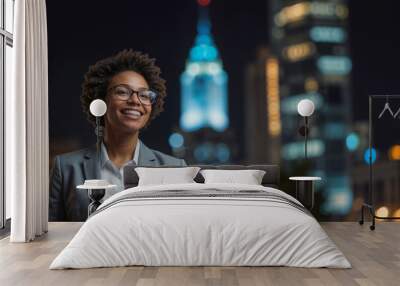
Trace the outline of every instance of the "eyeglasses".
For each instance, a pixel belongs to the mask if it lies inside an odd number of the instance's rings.
[[[138,90],[134,90],[128,86],[126,85],[121,84],[109,88],[108,90],[116,99],[126,101],[135,93],[136,93],[139,100],[143,105],[149,105],[154,104],[158,94],[153,91],[148,89],[142,88]]]

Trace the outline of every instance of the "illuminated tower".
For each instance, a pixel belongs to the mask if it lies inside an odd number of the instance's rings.
[[[232,132],[229,128],[228,106],[227,89],[228,77],[223,68],[218,49],[215,44],[211,32],[211,25],[208,12],[210,0],[198,0],[199,7],[199,17],[197,27],[197,33],[194,44],[189,53],[184,71],[181,75],[181,102],[180,127],[170,138],[170,144],[175,155],[185,158],[188,163],[228,163],[232,158],[232,146],[230,146],[232,139]]]
[[[181,129],[187,132],[191,132],[196,131],[202,128],[208,127],[218,132],[224,131],[229,126],[228,111],[227,88],[227,75],[223,69],[218,50],[214,43],[211,33],[211,26],[208,14],[208,6],[211,1],[199,0],[199,18],[197,28],[198,33],[196,37],[194,46],[191,49],[187,61],[185,70],[181,76],[181,108],[180,125]]]
[[[314,0],[293,1],[289,0],[272,0],[270,9],[271,35],[270,43],[274,53],[279,55],[281,71],[280,85],[282,132],[281,136],[282,144],[282,162],[288,169],[304,159],[304,145],[303,138],[297,133],[302,121],[297,112],[297,104],[302,99],[307,98],[313,101],[316,109],[311,118],[311,131],[308,143],[308,154],[310,166],[309,175],[319,175],[323,178],[321,192],[325,201],[320,208],[321,213],[332,217],[346,215],[350,210],[352,202],[352,195],[349,178],[349,155],[346,149],[346,140],[351,124],[351,94],[350,81],[352,62],[349,56],[348,33],[347,25],[348,11],[346,0],[336,0],[332,1]]]
[[[244,109],[245,113],[244,120],[245,124],[244,133],[245,139],[244,161],[248,164],[263,163],[276,164],[280,164],[280,139],[281,131],[280,108],[279,81],[279,63],[275,55],[273,55],[267,47],[260,47],[257,52],[257,58],[253,62],[248,64],[245,73]]]

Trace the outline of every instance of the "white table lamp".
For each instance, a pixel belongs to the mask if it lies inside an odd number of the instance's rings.
[[[304,99],[300,101],[297,106],[298,113],[303,117],[304,117],[305,123],[304,138],[305,136],[305,159],[307,159],[307,136],[309,131],[308,124],[308,117],[312,115],[315,109],[314,103],[310,100],[308,99]]]
[[[99,99],[94,99],[91,103],[89,107],[90,112],[96,119],[96,127],[95,132],[97,137],[97,141],[96,145],[97,149],[97,157],[99,163],[100,161],[100,147],[102,139],[103,133],[103,128],[100,124],[100,118],[105,114],[107,110],[107,106],[105,102],[103,100]]]
[[[299,114],[304,117],[308,117],[312,115],[314,111],[315,107],[313,102],[311,100],[307,99],[302,99],[298,104],[297,109]]]
[[[97,118],[102,116],[106,113],[107,109],[107,105],[106,104],[103,100],[99,99],[96,99],[92,101],[89,108],[90,108],[90,113]]]

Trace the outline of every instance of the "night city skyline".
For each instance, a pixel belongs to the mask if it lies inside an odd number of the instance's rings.
[[[69,3],[58,3],[47,1],[49,36],[49,70],[50,118],[54,124],[50,125],[50,136],[61,137],[70,137],[80,133],[85,143],[93,139],[91,128],[81,112],[79,99],[82,79],[89,65],[122,49],[129,47],[146,52],[156,59],[162,70],[162,75],[167,81],[168,94],[165,111],[160,118],[153,123],[149,131],[144,134],[152,142],[151,130],[165,130],[173,127],[166,122],[179,122],[179,75],[183,71],[187,54],[194,41],[196,31],[197,11],[197,1],[158,1],[156,10],[152,1],[142,2],[120,1],[119,5],[110,5],[103,1],[89,2],[79,2],[79,10]],[[349,29],[350,51],[353,62],[352,78],[353,108],[354,120],[367,119],[367,94],[400,93],[400,84],[397,79],[396,67],[400,65],[400,58],[395,56],[400,47],[400,40],[395,36],[395,28],[400,21],[396,15],[396,1],[387,1],[388,5],[375,5],[371,2],[349,1]],[[242,110],[244,87],[243,79],[245,66],[256,57],[257,47],[268,45],[269,34],[267,1],[248,1],[244,3],[218,0],[210,4],[210,15],[215,41],[220,50],[224,66],[230,78],[229,85],[229,110],[232,126],[236,126],[240,134],[243,127]],[[167,140],[163,140],[160,147],[168,151]],[[77,115],[69,119],[67,109]],[[138,9],[147,13],[135,13]],[[163,136],[168,136],[168,132],[164,132]],[[71,122],[75,128],[70,128]]]

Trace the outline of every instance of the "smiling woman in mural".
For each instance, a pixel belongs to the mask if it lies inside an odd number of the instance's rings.
[[[81,100],[83,109],[90,123],[95,124],[95,118],[89,111],[90,103],[95,99],[101,99],[105,101],[107,106],[107,111],[100,121],[104,127],[104,137],[101,147],[99,163],[97,159],[95,146],[74,152],[56,156],[50,182],[49,215],[49,221],[84,221],[87,217],[87,209],[89,202],[87,194],[84,190],[77,190],[76,186],[81,184],[88,179],[104,179],[118,187],[110,191],[106,191],[106,198],[123,189],[122,174],[123,167],[128,164],[135,164],[141,166],[152,166],[171,165],[182,166],[186,165],[184,161],[149,148],[139,139],[140,130],[148,127],[152,120],[162,112],[166,93],[165,81],[160,77],[160,69],[154,64],[155,60],[140,52],[129,50],[123,50],[114,56],[99,61],[94,65],[90,67],[84,78]]]

